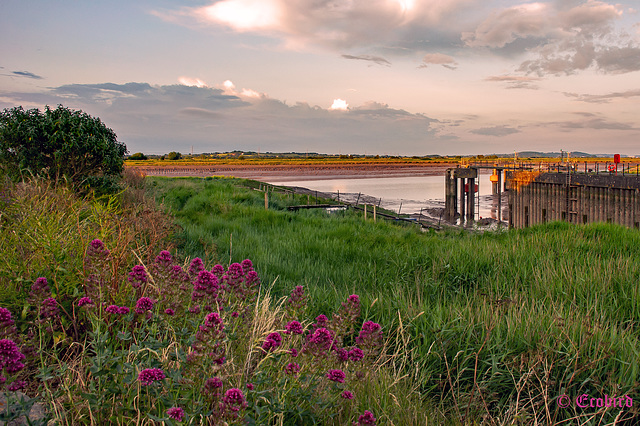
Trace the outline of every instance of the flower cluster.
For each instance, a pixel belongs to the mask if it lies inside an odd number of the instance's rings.
[[[281,345],[282,340],[282,336],[277,332],[271,332],[267,337],[265,341],[262,346],[262,349],[266,351],[270,351],[276,348]]]
[[[374,416],[370,411],[366,410],[363,414],[359,416],[358,421],[359,422],[353,422],[354,426],[375,426],[376,422],[376,418]]]
[[[346,302],[343,302],[340,311],[336,314],[334,314],[332,319],[331,328],[336,333],[336,338],[341,345],[343,336],[350,334],[354,331],[353,328],[355,322],[360,315],[360,303],[358,295],[352,294],[354,295],[349,296]]]
[[[309,334],[307,342],[304,348],[304,351],[311,354],[316,357],[326,357],[330,352],[334,344],[333,333],[326,328],[318,328],[311,334]]]
[[[152,310],[154,305],[154,301],[147,297],[141,297],[137,302],[135,308],[136,313],[139,314],[143,314],[148,311]]]
[[[118,307],[120,306],[114,305],[109,305],[105,310],[107,313],[117,315],[125,315],[129,313],[130,311],[128,307],[124,306]]]
[[[297,363],[288,363],[286,367],[285,366],[285,371],[286,373],[291,375],[295,375],[299,372],[301,368],[299,364]]]
[[[344,383],[346,377],[345,373],[341,370],[337,369],[330,369],[326,375],[327,378],[332,381],[340,383]]]
[[[189,265],[188,272],[189,276],[194,278],[198,276],[198,274],[206,269],[202,260],[202,259],[195,257],[190,263],[190,267]]]
[[[0,306],[0,338],[6,338],[13,337],[17,334],[17,330],[15,326],[15,323],[9,310]]]
[[[86,296],[92,298],[92,300],[102,302],[107,294],[105,285],[108,280],[110,252],[105,246],[103,242],[98,239],[94,239],[88,246],[84,262],[87,275],[85,282],[85,292]]]
[[[78,301],[78,307],[83,307],[87,306],[88,307],[95,306],[94,302],[93,301],[90,297],[85,297],[87,296],[80,298]]]
[[[161,381],[166,378],[165,374],[161,369],[155,368],[151,368],[149,369],[145,369],[140,372],[138,376],[138,380],[142,386],[147,386],[151,385],[154,381]]]
[[[366,321],[363,325],[361,330],[356,340],[357,345],[362,348],[367,356],[375,356],[376,352],[382,345],[383,339],[383,335],[380,324],[370,321]]]
[[[5,371],[10,374],[13,374],[23,369],[26,366],[21,362],[25,359],[25,355],[20,350],[15,342],[10,339],[2,339],[0,342],[0,372]]]
[[[129,275],[128,280],[131,284],[133,288],[138,289],[142,286],[147,283],[148,279],[147,273],[143,265],[135,265]]]
[[[220,284],[219,280],[216,275],[206,270],[200,271],[197,278],[193,284],[192,301],[197,303],[199,302],[204,304],[206,310],[211,310],[213,306],[220,302],[219,298]]]
[[[283,332],[286,334],[302,334],[303,332],[303,328],[300,322],[298,321],[294,320],[289,322],[286,326],[286,331]]]
[[[184,409],[180,407],[172,407],[167,410],[167,414],[170,418],[179,422],[181,422],[185,415]]]
[[[307,300],[307,295],[305,294],[304,287],[299,285],[294,288],[286,303],[289,317],[294,317],[296,313],[300,313],[306,308]]]
[[[222,341],[225,337],[224,324],[220,315],[216,312],[211,312],[205,318],[204,325],[199,326],[198,332],[196,333],[195,340],[191,348],[192,350],[187,359],[190,364],[197,369],[204,369],[207,367],[204,364],[205,359],[213,362],[218,365],[222,365],[226,360],[225,356],[226,350]]]
[[[204,391],[205,395],[215,395],[219,393],[223,385],[223,383],[221,379],[217,377],[211,377],[213,378],[208,378],[205,382],[204,387]]]

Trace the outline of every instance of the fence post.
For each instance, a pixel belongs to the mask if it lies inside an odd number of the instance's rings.
[[[269,192],[265,191],[265,210],[268,210],[268,203],[269,205],[268,197],[268,193]]]
[[[377,205],[373,204],[373,220],[375,224],[377,217],[376,210],[376,206]]]

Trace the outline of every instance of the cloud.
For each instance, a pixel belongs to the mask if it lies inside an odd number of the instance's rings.
[[[12,73],[10,74],[20,77],[30,78],[33,79],[37,79],[39,80],[44,78],[40,76],[35,74],[28,71],[12,71]]]
[[[573,114],[581,117],[577,120],[570,120],[548,123],[548,125],[553,125],[559,127],[565,131],[580,129],[611,130],[634,131],[640,130],[640,129],[628,123],[624,123],[608,119],[598,114],[578,112]]]
[[[280,151],[305,150],[321,152],[389,152],[392,146],[394,151],[414,156],[439,149],[438,131],[433,125],[439,121],[423,115],[392,108],[383,103],[371,101],[358,106],[348,106],[347,102],[335,104],[342,107],[340,111],[299,102],[291,105],[263,94],[256,96],[236,96],[227,92],[224,84],[219,88],[178,85],[157,86],[144,83],[131,83],[123,84],[101,83],[97,84],[72,84],[44,90],[38,93],[15,92],[11,93],[0,92],[0,107],[6,98],[15,105],[26,102],[35,106],[62,104],[73,109],[80,109],[103,120],[133,152],[162,153],[173,151],[187,152],[192,145],[197,152],[229,151],[240,148],[245,150]],[[251,89],[243,89],[242,94]]]
[[[499,82],[506,83],[508,89],[526,89],[537,90],[538,86],[533,83],[542,79],[538,77],[523,76],[505,75],[501,76],[490,76],[484,79],[484,81],[495,82]]]
[[[623,14],[621,6],[593,0],[583,2],[527,3],[507,8],[494,12],[471,32],[463,33],[462,39],[468,47],[478,48],[482,47],[491,49],[496,52],[508,51],[512,54],[532,54],[534,58],[523,61],[517,70],[528,74],[545,75],[573,74],[593,67],[605,73],[625,73],[640,70],[640,48],[632,37],[623,32],[619,33],[614,30],[614,24]],[[518,46],[519,50],[511,48]]]
[[[344,54],[341,56],[346,59],[359,60],[369,61],[374,63],[378,65],[389,66],[391,66],[391,63],[387,60],[381,57],[368,55],[360,55],[356,56],[352,55]]]
[[[601,95],[594,95],[570,93],[566,92],[564,93],[566,96],[574,98],[579,101],[590,103],[607,103],[615,99],[626,99],[640,96],[640,89],[636,89],[623,92],[615,92],[607,94]]]
[[[471,133],[481,135],[490,136],[501,137],[520,132],[520,130],[511,127],[505,126],[496,126],[492,127],[485,127],[477,129],[470,130]]]
[[[353,0],[345,1],[323,0],[299,0],[294,2],[286,0],[212,0],[209,5],[198,7],[188,7],[171,11],[153,11],[156,16],[171,22],[181,22],[189,26],[194,20],[202,25],[222,26],[241,33],[253,33],[282,39],[288,47],[297,48],[309,44],[321,45],[341,49],[360,46],[368,46],[384,43],[405,42],[406,35],[417,28],[423,38],[427,29],[440,33],[439,25],[445,19],[457,13],[463,5],[472,4],[473,0]]]
[[[453,70],[457,68],[458,64],[453,57],[440,53],[433,53],[423,56],[423,63],[418,68],[426,68],[430,64],[441,65],[446,68]]]

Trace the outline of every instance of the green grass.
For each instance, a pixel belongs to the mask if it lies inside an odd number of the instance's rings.
[[[640,232],[608,224],[577,226],[558,223],[507,232],[476,234],[459,232],[421,233],[419,229],[382,222],[363,221],[361,213],[326,213],[322,211],[286,212],[285,205],[306,203],[306,197],[298,199],[271,193],[270,210],[264,210],[264,194],[247,188],[248,181],[225,179],[150,179],[155,199],[164,201],[184,230],[180,240],[182,253],[225,264],[250,257],[264,283],[274,282],[274,296],[285,295],[294,285],[305,285],[314,301],[313,312],[328,314],[350,293],[360,294],[365,309],[363,315],[393,328],[401,323],[413,340],[407,348],[412,364],[404,366],[413,376],[424,396],[455,422],[483,416],[526,424],[532,421],[554,422],[580,415],[581,423],[590,419],[611,421],[620,410],[559,408],[555,398],[564,393],[574,398],[585,392],[594,397],[626,394],[640,402],[640,344],[638,337],[640,318]],[[638,414],[636,407],[623,412],[623,417]]]

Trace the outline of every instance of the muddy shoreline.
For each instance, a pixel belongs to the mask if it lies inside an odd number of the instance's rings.
[[[272,180],[276,179],[280,181],[315,180],[342,178],[356,179],[361,178],[384,177],[442,176],[447,168],[455,167],[457,163],[419,164],[388,164],[384,164],[307,165],[172,165],[162,167],[152,166],[127,166],[136,169],[150,176],[188,177],[225,176],[261,180],[267,179]]]

